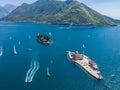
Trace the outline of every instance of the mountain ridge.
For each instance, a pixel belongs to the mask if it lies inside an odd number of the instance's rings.
[[[79,1],[71,0],[64,1],[48,0],[38,0],[32,4],[28,4],[24,3],[20,6],[18,7],[14,10],[6,17],[1,20],[8,21],[12,21],[33,22],[49,23],[56,24],[70,24],[72,22],[79,24],[93,23],[94,24],[98,26],[115,25],[117,25],[117,23],[113,21],[115,20],[110,19],[107,17],[101,14],[90,8],[83,3],[77,2]],[[68,1],[70,2],[67,2]]]
[[[16,6],[9,4],[4,5],[6,6],[0,6],[0,18],[7,16],[10,12],[16,8]]]

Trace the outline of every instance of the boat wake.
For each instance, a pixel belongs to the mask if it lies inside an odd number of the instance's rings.
[[[37,61],[31,61],[30,69],[27,71],[26,75],[25,82],[32,82],[33,78],[35,74],[39,68],[39,62]]]
[[[4,55],[3,54],[3,50],[1,46],[0,48],[0,56]]]

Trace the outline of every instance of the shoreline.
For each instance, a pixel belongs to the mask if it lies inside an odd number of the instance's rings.
[[[63,26],[61,25],[65,26],[69,26],[71,24],[63,24],[53,23],[42,21],[44,22],[32,21],[0,21],[1,22],[9,22],[14,23],[15,22],[20,23],[24,22],[22,23],[29,23],[42,24],[47,24],[54,25],[58,25]],[[120,24],[112,25],[97,25],[93,24],[97,27],[101,27],[108,26],[114,27],[120,25]],[[83,24],[84,26],[84,23]],[[81,23],[81,25],[82,25],[82,24]]]

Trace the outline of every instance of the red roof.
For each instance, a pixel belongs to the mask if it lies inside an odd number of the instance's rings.
[[[80,57],[80,54],[75,54],[76,57]]]

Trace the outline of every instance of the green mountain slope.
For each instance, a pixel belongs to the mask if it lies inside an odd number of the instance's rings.
[[[106,25],[116,25],[116,23],[111,19],[110,19],[103,15],[95,11],[84,4],[77,1],[71,0],[64,1],[48,0],[38,0],[38,1],[32,4],[25,4],[25,3],[20,6],[13,11],[6,17],[1,20],[12,21],[30,21],[41,22],[57,24],[70,24],[72,22],[82,24],[89,23],[93,23],[93,24],[101,26]]]

